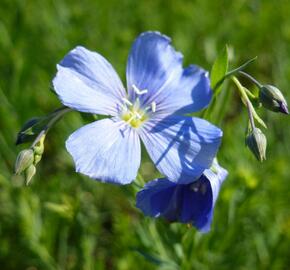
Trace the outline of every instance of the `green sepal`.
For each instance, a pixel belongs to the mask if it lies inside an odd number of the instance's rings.
[[[36,168],[32,163],[25,171],[25,181],[26,185],[29,185],[30,182],[33,176],[34,176],[36,172]]]
[[[23,172],[25,170],[33,163],[34,159],[34,154],[32,149],[23,149],[18,155],[15,164],[15,174],[19,174]]]

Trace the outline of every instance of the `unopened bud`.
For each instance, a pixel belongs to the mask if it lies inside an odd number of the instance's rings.
[[[41,160],[42,156],[37,154],[35,154],[34,159],[34,165],[35,165]]]
[[[263,85],[260,89],[259,100],[266,109],[276,112],[280,112],[285,114],[289,114],[288,109],[287,103],[283,95],[279,89],[274,86],[270,85]]]
[[[34,160],[34,154],[32,149],[24,149],[26,150],[22,150],[18,155],[15,164],[15,173],[18,174],[19,174],[29,167],[33,162]]]
[[[266,137],[259,128],[254,128],[251,132],[247,137],[246,140],[246,144],[248,147],[258,160],[262,162],[264,160],[266,160],[266,150],[267,142]]]
[[[42,155],[44,151],[44,143],[45,135],[43,135],[33,148],[35,154],[40,155]]]
[[[25,179],[26,185],[29,185],[29,183],[34,175],[35,175],[36,171],[36,168],[33,164],[29,166],[25,171]]]

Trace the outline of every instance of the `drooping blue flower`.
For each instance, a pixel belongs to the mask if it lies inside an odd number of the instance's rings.
[[[137,193],[137,201],[136,206],[143,211],[145,215],[157,218],[162,217],[169,221],[177,221],[183,223],[190,223],[202,232],[206,232],[210,230],[213,214],[215,204],[221,185],[227,176],[227,171],[214,162],[213,167],[204,171],[202,175],[198,180],[188,184],[177,184],[170,181],[165,178],[161,179],[157,179],[147,183],[141,191]]]
[[[207,72],[196,66],[192,65],[184,69],[182,65],[182,55],[174,50],[170,43],[169,38],[156,32],[145,32],[136,39],[129,55],[126,74],[127,80],[127,93],[124,88],[121,81],[113,68],[107,60],[97,53],[89,51],[83,47],[77,47],[68,53],[57,67],[58,71],[53,81],[54,88],[63,104],[81,112],[106,115],[112,117],[94,122],[83,127],[71,134],[66,143],[67,149],[72,156],[76,165],[76,170],[95,179],[107,182],[127,184],[135,179],[140,163],[141,156],[140,137],[158,170],[171,181],[177,181],[187,182],[198,178],[206,168],[210,166],[220,144],[222,133],[220,129],[201,119],[182,115],[188,113],[199,111],[207,106],[212,96]]]

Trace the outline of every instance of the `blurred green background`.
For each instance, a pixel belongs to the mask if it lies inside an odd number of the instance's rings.
[[[174,46],[184,54],[185,64],[196,63],[209,70],[217,54],[228,43],[232,57],[231,67],[237,66],[246,60],[257,55],[259,59],[246,70],[262,82],[275,84],[282,90],[289,102],[290,60],[290,2],[281,0],[190,1],[160,0],[137,1],[97,0],[70,1],[60,0],[0,0],[0,263],[1,269],[231,269],[290,269],[290,188],[289,182],[290,134],[289,117],[259,110],[268,125],[266,133],[268,140],[267,161],[260,165],[244,146],[244,133],[247,120],[245,110],[240,103],[235,89],[230,83],[224,89],[231,98],[224,106],[228,109],[221,125],[225,135],[219,155],[220,163],[231,172],[224,184],[217,203],[211,232],[203,235],[185,225],[171,224],[146,218],[134,208],[133,189],[99,183],[75,173],[72,160],[64,148],[64,143],[69,134],[91,119],[74,111],[67,115],[53,129],[46,140],[44,157],[37,168],[37,173],[29,187],[24,186],[22,177],[12,176],[14,162],[18,152],[24,147],[14,146],[16,135],[24,122],[31,117],[45,115],[61,105],[56,96],[50,91],[51,81],[56,71],[56,65],[69,50],[80,44],[105,56],[113,64],[124,81],[126,61],[131,44],[138,34],[147,30],[157,30],[172,37]],[[145,179],[151,179],[155,173],[153,166],[145,157],[141,170]]]

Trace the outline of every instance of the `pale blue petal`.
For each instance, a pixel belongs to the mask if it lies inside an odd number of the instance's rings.
[[[118,184],[127,184],[133,181],[136,177],[140,162],[141,157],[140,142],[139,138],[134,129],[129,128],[124,122],[118,121],[115,122],[113,119],[104,119],[88,124],[71,134],[66,143],[66,148],[73,158],[76,166],[76,171],[103,182],[110,182]]]
[[[53,85],[56,92],[64,105],[65,105],[79,111],[107,115],[117,115],[122,103],[122,98],[126,96],[125,90],[119,78],[114,69],[107,60],[97,53],[88,50],[79,46],[68,53],[57,67],[58,71],[53,81]]]
[[[208,77],[206,72],[200,68],[192,65],[185,69],[182,66],[182,54],[178,52],[170,45],[171,41],[169,37],[160,34],[156,32],[145,32],[136,39],[133,45],[128,59],[127,70],[127,87],[130,95],[133,100],[135,99],[135,94],[132,90],[132,85],[137,86],[140,90],[147,89],[148,93],[140,97],[141,104],[148,106],[153,102],[157,103],[156,111],[169,114],[174,112],[185,113],[198,111],[207,106],[211,98],[212,94]]]
[[[144,32],[135,41],[130,52],[127,65],[127,88],[131,97],[135,95],[132,89],[132,85],[136,85],[140,89],[148,89],[148,94],[143,97],[145,98],[153,95],[163,87],[171,83],[171,81],[179,77],[182,72],[182,53],[176,52],[170,44],[171,42],[170,38],[157,32]]]
[[[173,81],[171,86],[166,91],[162,91],[156,96],[150,99],[160,100],[156,107],[158,112],[163,113],[167,113],[169,114],[173,112],[182,114],[195,112],[199,111],[208,106],[212,96],[212,92],[210,88],[210,83],[207,72],[196,66],[192,65],[187,68],[183,70],[182,76],[177,80]]]
[[[205,169],[210,167],[216,154],[220,144],[222,135],[222,131],[218,128],[203,119],[191,117],[175,116],[168,116],[164,118],[158,116],[147,121],[139,131],[142,140],[151,158],[160,172],[166,176],[171,181],[184,184],[189,183],[199,178]]]

